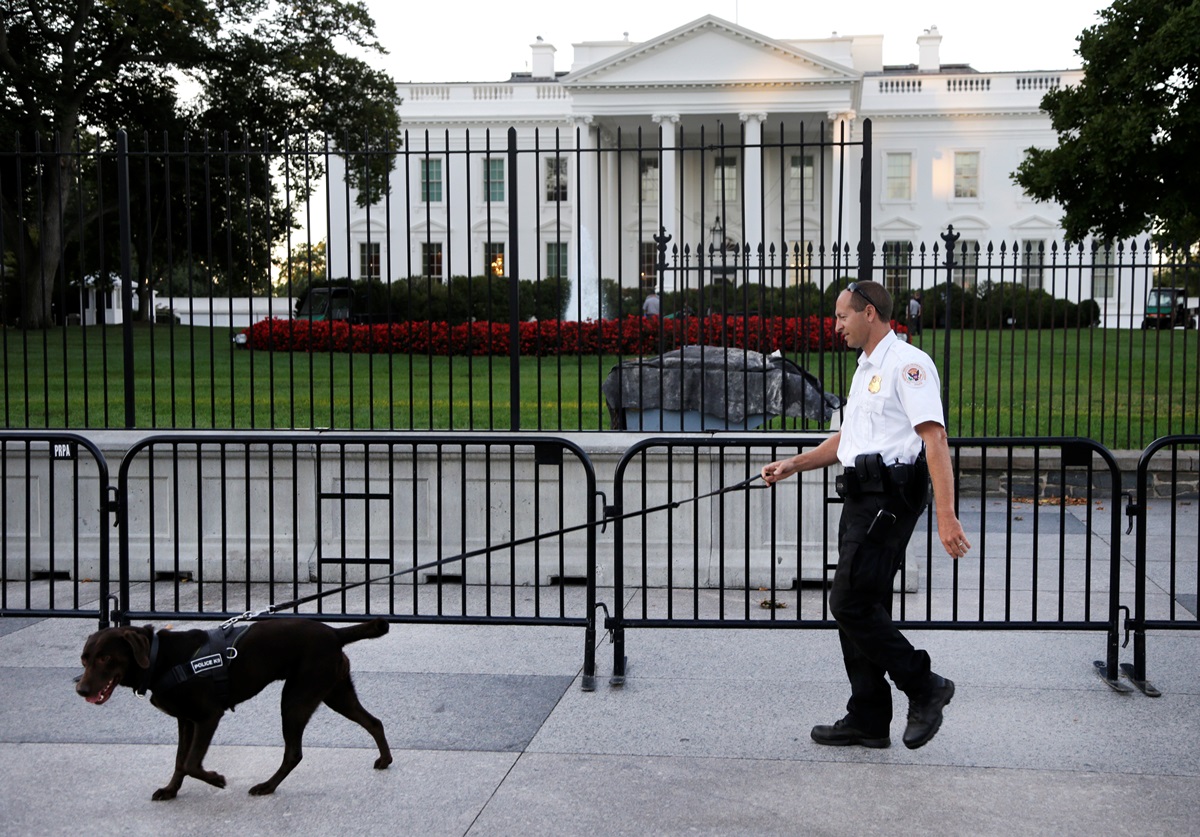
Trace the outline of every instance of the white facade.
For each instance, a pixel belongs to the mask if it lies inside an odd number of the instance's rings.
[[[329,259],[335,275],[365,277],[481,275],[498,253],[509,259],[504,275],[553,276],[555,259],[565,260],[571,279],[586,290],[600,276],[636,285],[646,249],[662,225],[674,245],[708,246],[721,219],[725,237],[741,245],[856,247],[859,241],[932,247],[951,224],[964,241],[1009,248],[1003,280],[1038,284],[1038,275],[1017,271],[1011,249],[1062,246],[1061,208],[1032,202],[1011,179],[1027,148],[1052,146],[1057,138],[1039,103],[1048,89],[1080,82],[1081,70],[979,73],[964,65],[943,65],[937,60],[941,36],[934,27],[916,38],[913,66],[884,67],[881,35],[777,40],[710,15],[645,42],[576,43],[570,71],[555,71],[555,47],[533,43],[532,71],[495,84],[449,82],[401,85],[401,117],[408,155],[393,174],[391,198],[366,209],[346,200],[345,189],[331,189]],[[814,145],[811,162],[791,142],[817,143],[821,134],[860,143],[867,118],[872,131],[871,229],[861,231],[858,192],[862,153]],[[487,156],[503,159],[508,128],[516,128],[519,148],[540,153],[520,155],[515,196],[521,203],[518,231],[508,229],[509,180],[488,200]],[[1145,288],[1125,289],[1107,305],[1103,297],[1113,277],[1089,277],[1079,298],[1097,298],[1108,321],[1141,308]],[[562,200],[550,200],[545,190],[547,158],[562,156],[570,184]],[[722,135],[740,156],[730,173],[732,205],[718,200]],[[646,195],[643,159],[657,167],[658,194]],[[432,173],[440,178],[438,198],[422,192]],[[942,281],[931,270],[919,280],[923,287]],[[331,183],[344,176],[334,161]],[[626,149],[596,156],[591,149]],[[1047,279],[1046,290],[1067,296]]]

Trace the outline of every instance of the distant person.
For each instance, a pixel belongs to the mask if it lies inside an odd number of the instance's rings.
[[[660,316],[661,307],[659,298],[656,292],[651,291],[645,299],[643,303],[643,316],[649,317],[652,316],[656,317]]]
[[[907,322],[910,335],[920,335],[922,331],[921,318],[922,312],[921,295],[920,291],[914,291],[908,303],[907,314]]]

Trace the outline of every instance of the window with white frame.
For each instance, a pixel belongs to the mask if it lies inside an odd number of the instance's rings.
[[[789,176],[789,200],[794,203],[812,203],[815,199],[815,173],[814,156],[810,154],[795,154],[790,157]]]
[[[959,199],[977,199],[980,195],[980,179],[979,175],[980,163],[980,153],[976,151],[954,152],[954,198]]]
[[[359,279],[381,279],[381,250],[379,242],[361,242],[359,246]]]
[[[1093,299],[1109,299],[1114,297],[1116,272],[1114,263],[1115,259],[1111,242],[1096,242],[1091,249],[1092,261],[1092,277],[1091,281],[1092,291],[1091,295]]]
[[[567,159],[563,157],[548,157],[545,161],[546,202],[562,202],[568,200],[568,178]]]
[[[1043,271],[1045,252],[1045,244],[1044,240],[1024,239],[1020,243],[1020,264],[1021,278],[1025,287],[1031,289],[1043,289]]]
[[[738,182],[737,157],[717,157],[714,167],[713,194],[714,200],[719,203],[736,202],[738,193]]]
[[[484,198],[486,202],[503,202],[505,198],[505,182],[506,160],[502,158],[485,158],[484,163]]]
[[[441,242],[422,242],[421,247],[422,276],[439,279],[443,278],[443,246]]]
[[[546,278],[557,279],[564,279],[568,277],[569,266],[568,255],[568,245],[564,242],[547,242],[546,247],[545,272]]]
[[[443,200],[442,191],[442,159],[428,158],[420,160],[420,177],[421,201],[427,203],[439,203]]]
[[[496,277],[501,277],[505,275],[505,247],[503,242],[489,242],[485,242],[485,252],[484,257],[487,268],[488,275]]]
[[[954,246],[954,258],[953,281],[965,290],[973,289],[977,282],[979,257],[979,242],[975,240],[960,239]]]
[[[895,152],[886,154],[885,161],[885,200],[894,201],[911,201],[913,192],[912,187],[912,154],[908,152]]]
[[[785,280],[787,284],[797,285],[812,280],[811,267],[814,257],[814,249],[811,241],[790,240],[785,242],[785,258],[787,271]]]
[[[658,250],[657,242],[652,241],[640,241],[639,246],[639,275],[642,288],[651,288],[655,287],[657,272]]]
[[[884,285],[892,295],[897,295],[910,287],[912,246],[908,240],[886,240],[883,245]]]
[[[640,157],[639,162],[640,194],[642,203],[658,203],[660,181],[659,172],[659,159],[655,157]]]

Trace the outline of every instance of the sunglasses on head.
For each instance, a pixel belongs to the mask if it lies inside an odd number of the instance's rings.
[[[875,301],[870,298],[862,287],[861,288],[857,282],[851,282],[846,288],[847,291],[853,294],[857,294],[869,304],[873,306],[877,307]]]

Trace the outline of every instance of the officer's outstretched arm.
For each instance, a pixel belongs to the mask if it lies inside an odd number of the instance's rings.
[[[769,463],[761,469],[762,478],[770,485],[796,473],[830,466],[838,462],[837,453],[840,437],[840,431],[827,438],[815,448],[803,452],[797,456]]]

